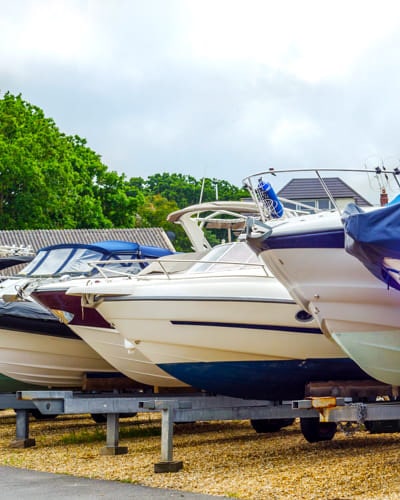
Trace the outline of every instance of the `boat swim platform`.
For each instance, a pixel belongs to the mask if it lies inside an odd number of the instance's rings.
[[[342,430],[349,434],[366,422],[399,421],[400,429],[400,401],[386,402],[353,403],[349,397],[311,397],[303,400],[278,402],[274,401],[248,400],[204,393],[134,395],[106,393],[89,394],[70,391],[18,391],[14,394],[0,394],[0,409],[11,408],[16,412],[16,429],[15,440],[10,443],[10,447],[27,448],[36,445],[35,439],[29,436],[29,416],[33,409],[46,416],[81,414],[104,415],[106,419],[106,444],[101,450],[99,454],[113,456],[127,453],[129,448],[119,445],[119,418],[137,413],[157,412],[161,414],[161,452],[160,461],[154,465],[154,472],[176,472],[182,469],[184,463],[173,459],[173,433],[174,423],[186,423],[200,421],[229,420],[269,420],[312,419],[325,423],[345,423]]]

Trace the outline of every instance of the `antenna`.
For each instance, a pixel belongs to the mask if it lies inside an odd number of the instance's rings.
[[[202,203],[203,196],[205,183],[205,177],[203,176],[202,184],[201,189],[199,201],[199,203]]]

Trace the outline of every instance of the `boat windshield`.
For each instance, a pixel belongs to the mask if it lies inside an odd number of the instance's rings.
[[[261,264],[257,256],[245,242],[238,242],[237,243],[227,244],[216,246],[201,259],[201,261],[193,265],[188,271],[188,273],[215,273],[229,271],[236,271],[239,269],[256,269]]]
[[[106,262],[109,258],[113,263],[107,265],[107,270],[112,271],[118,269],[135,274],[141,270],[141,266],[138,262],[132,261],[127,264],[126,259],[130,259],[133,257],[122,252],[121,254],[116,253],[106,256],[102,253],[91,248],[77,248],[63,247],[65,248],[46,249],[40,250],[33,261],[17,274],[23,276],[35,277],[67,275],[76,276],[91,276],[100,272],[92,266],[91,262],[104,260]],[[126,260],[118,264],[117,260]],[[103,264],[97,264],[98,268]]]

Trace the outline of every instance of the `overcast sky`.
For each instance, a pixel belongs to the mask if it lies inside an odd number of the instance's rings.
[[[62,132],[86,138],[89,146],[99,154],[108,168],[131,177],[167,172],[219,178],[240,186],[243,178],[272,166],[276,168],[318,167],[361,168],[383,162],[390,167],[399,165],[400,153],[399,126],[400,112],[400,3],[396,0],[273,0],[0,0],[0,92],[21,93],[24,99],[42,108],[47,116],[53,118]]]

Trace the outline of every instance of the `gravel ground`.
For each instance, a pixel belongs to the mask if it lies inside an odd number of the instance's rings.
[[[350,437],[339,431],[333,441],[310,444],[304,440],[297,422],[277,433],[269,434],[256,434],[248,421],[208,422],[176,425],[174,432],[174,460],[183,460],[184,468],[179,473],[157,474],[153,471],[154,464],[160,460],[160,419],[158,414],[144,414],[120,421],[120,445],[129,447],[129,454],[117,456],[100,456],[100,450],[105,444],[105,424],[95,424],[89,416],[60,416],[53,421],[30,421],[30,437],[36,438],[36,446],[28,449],[10,449],[9,444],[15,437],[15,418],[12,411],[0,411],[0,464],[42,471],[68,474],[85,477],[116,480],[149,486],[225,496],[247,500],[277,500],[324,499],[328,500],[367,499],[400,499],[400,433],[388,434],[370,434],[364,431],[357,431]]]

